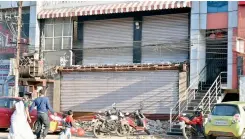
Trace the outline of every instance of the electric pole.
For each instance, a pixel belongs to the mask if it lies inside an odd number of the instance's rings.
[[[18,23],[17,38],[16,58],[15,76],[15,92],[14,96],[17,97],[19,96],[19,69],[20,53],[20,44],[21,36],[22,18],[22,5],[23,1],[19,1],[17,2],[18,6]]]

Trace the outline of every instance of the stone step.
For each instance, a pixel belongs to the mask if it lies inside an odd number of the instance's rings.
[[[202,101],[190,101],[192,102],[188,103],[188,106],[197,107],[200,103]],[[212,106],[212,104],[216,104],[216,103],[215,99],[211,104]],[[203,104],[209,105],[207,104],[206,103],[208,103],[208,99],[207,102]]]

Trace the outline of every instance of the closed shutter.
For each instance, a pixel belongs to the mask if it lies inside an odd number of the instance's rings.
[[[61,82],[61,110],[66,111],[70,109],[80,112],[94,112],[103,111],[108,108],[114,103],[117,103],[117,107],[121,110],[131,112],[139,108],[142,103],[144,107],[144,112],[149,113],[168,114],[171,107],[177,102],[178,98],[178,80],[179,76],[178,71],[170,70],[168,71],[138,71],[116,72],[95,72],[73,73],[64,73]]]
[[[101,20],[85,21],[84,24],[84,46],[83,44],[84,49],[83,64],[86,65],[93,65],[116,64],[127,64],[132,63],[132,59],[133,53],[132,55],[133,37],[133,18],[122,18],[118,19]]]
[[[171,14],[165,15],[147,16],[143,16],[142,38],[142,63],[154,63],[177,62],[182,62],[188,59],[188,14],[184,13],[186,14]]]

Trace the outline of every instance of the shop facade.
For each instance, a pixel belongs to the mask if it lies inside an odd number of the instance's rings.
[[[190,16],[191,6],[191,2],[161,1],[144,1],[140,2],[131,2],[102,4],[84,5],[73,8],[53,9],[42,9],[38,15],[41,26],[41,47],[44,60],[51,65],[71,68],[70,72],[61,72],[61,78],[60,105],[61,111],[72,109],[79,112],[95,112],[105,109],[113,103],[118,103],[118,107],[131,111],[139,107],[142,102],[145,108],[145,112],[157,114],[168,114],[171,107],[178,101],[180,89],[179,84],[181,71],[177,68],[166,70],[167,68],[159,70],[153,70],[141,71],[140,67],[147,64],[152,67],[162,65],[168,65],[170,67],[176,64],[180,65],[188,61],[189,57]],[[99,71],[93,72],[89,71],[83,72],[75,72],[74,68],[79,67],[104,68],[102,67],[112,67],[129,66],[120,72],[116,70],[103,72]],[[138,66],[134,71],[128,70],[135,65]],[[162,100],[168,99],[167,102]]]

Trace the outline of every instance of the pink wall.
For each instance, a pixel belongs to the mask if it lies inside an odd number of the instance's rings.
[[[238,37],[244,38],[245,40],[245,4],[244,6],[245,2],[242,3],[244,3],[243,5],[239,5],[238,8]],[[245,75],[245,58],[243,61],[243,75]],[[240,1],[239,4],[241,3]]]
[[[245,38],[245,6],[239,6],[238,9],[238,36],[242,38]]]
[[[207,16],[207,29],[215,29],[228,28],[228,13],[226,12],[224,13],[208,13]]]
[[[233,28],[233,30],[232,43],[233,41],[232,46],[233,52],[232,50],[233,55],[233,59],[232,62],[233,60],[232,64],[233,62],[232,67],[232,87],[233,89],[237,89],[238,87],[238,80],[237,65],[237,59],[236,44],[236,38],[238,34],[238,30],[237,28]]]

